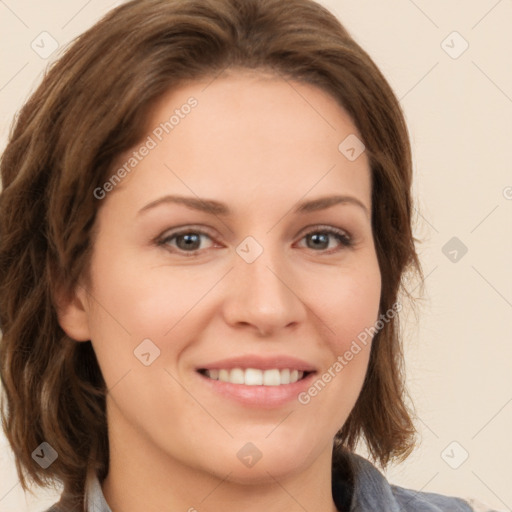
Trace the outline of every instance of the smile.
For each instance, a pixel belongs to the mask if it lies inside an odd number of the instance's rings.
[[[244,369],[240,368],[233,368],[231,369],[220,369],[200,370],[200,373],[212,380],[216,380],[229,383],[250,386],[277,386],[293,384],[304,378],[309,373],[300,370],[287,368],[283,369],[264,369],[248,368]]]

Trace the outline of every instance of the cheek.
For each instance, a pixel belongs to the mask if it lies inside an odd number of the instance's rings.
[[[340,426],[354,405],[363,384],[369,361],[372,340],[379,317],[379,309],[381,290],[381,276],[376,258],[371,257],[366,264],[359,267],[365,271],[340,272],[327,283],[326,280],[321,294],[317,293],[310,304],[326,327],[323,341],[329,349],[325,365],[316,377],[311,387],[299,398],[299,402],[312,408],[316,414],[328,414],[332,419],[331,425]]]
[[[332,311],[332,315],[333,331],[335,331],[335,342],[338,353],[346,351],[354,340],[360,340],[364,338],[363,333],[367,332],[377,322],[380,299],[380,286],[373,282],[356,282],[352,281],[339,293],[338,302],[338,309]]]
[[[113,323],[112,328],[119,333],[129,333],[134,338],[155,336],[160,338],[179,321],[212,285],[205,277],[192,268],[174,268],[162,265],[155,267],[144,262],[139,254],[130,253],[113,261],[108,260],[108,252],[98,250],[99,255],[95,261],[94,287],[92,292],[93,314],[99,315],[100,325],[104,328],[106,323]]]
[[[352,341],[364,338],[364,334],[378,321],[381,290],[381,276],[376,258],[370,257],[366,262],[361,259],[359,268],[339,271],[329,279],[324,279],[322,288],[317,290],[311,299],[311,306],[327,327],[326,331],[330,346],[337,355],[347,351],[351,345]]]
[[[372,333],[378,314],[380,287],[373,285],[365,288],[361,287],[352,288],[347,286],[343,294],[337,294],[338,302],[333,303],[326,321],[330,320],[330,326],[333,332],[329,332],[329,336],[324,339],[329,347],[328,356],[325,360],[325,364],[314,378],[309,387],[297,397],[300,407],[304,409],[305,425],[310,424],[312,429],[318,429],[318,436],[332,439],[346,421],[355,405],[361,391],[366,376],[371,349]],[[319,428],[319,421],[324,427]]]
[[[213,313],[208,305],[207,295],[219,278],[215,272],[198,272],[198,268],[142,265],[140,255],[128,255],[113,259],[108,250],[99,250],[94,261],[93,286],[89,293],[90,303],[89,328],[95,352],[108,388],[114,385],[130,371],[130,381],[138,379],[142,387],[146,382],[152,385],[164,368],[174,368],[182,353],[187,347],[191,340],[198,339]],[[144,365],[149,362],[150,368]]]

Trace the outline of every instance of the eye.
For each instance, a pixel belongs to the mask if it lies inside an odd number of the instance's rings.
[[[212,235],[206,231],[192,227],[188,227],[183,229],[166,233],[157,241],[157,245],[169,248],[173,251],[188,257],[193,256],[198,256],[201,250],[206,250],[214,246]],[[353,241],[349,235],[344,231],[333,227],[319,227],[310,231],[299,240],[301,241],[306,240],[306,247],[317,252],[324,252],[328,254],[342,250],[353,246]],[[206,248],[201,242],[206,239],[211,242]]]
[[[334,249],[328,252],[329,253],[335,252],[342,249],[336,249],[336,243],[343,248],[347,248],[352,247],[353,242],[350,236],[345,232],[339,229],[331,227],[319,227],[314,230],[308,232],[301,240],[306,240],[307,247],[318,252],[333,248],[332,244],[330,242],[334,241]]]
[[[192,228],[182,229],[182,230],[165,234],[158,242],[158,246],[163,246],[170,247],[178,252],[187,253],[186,256],[194,256],[202,249],[206,249],[210,248],[214,245],[212,244],[208,247],[201,246],[202,240],[207,239],[212,240],[210,234],[204,231]]]

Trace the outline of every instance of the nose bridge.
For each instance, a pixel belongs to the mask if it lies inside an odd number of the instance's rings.
[[[243,276],[249,289],[247,291],[250,296],[255,297],[262,296],[268,301],[272,302],[286,299],[286,295],[291,291],[285,286],[286,280],[286,274],[290,273],[286,269],[284,262],[284,255],[279,253],[276,249],[267,245],[263,251],[254,261],[250,263],[246,261],[238,262],[240,272]]]
[[[252,237],[248,237],[236,248],[237,256],[232,279],[230,298],[226,307],[226,314],[230,323],[239,323],[250,324],[261,331],[269,332],[294,323],[300,322],[304,317],[304,305],[298,296],[297,283],[292,283],[292,271],[283,247],[270,236],[266,236],[263,243]]]

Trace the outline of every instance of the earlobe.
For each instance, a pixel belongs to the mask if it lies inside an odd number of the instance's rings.
[[[74,291],[70,294],[59,293],[59,297],[57,297],[57,315],[59,324],[66,334],[75,341],[90,341],[89,316],[86,299],[87,292],[82,286],[77,285]]]

